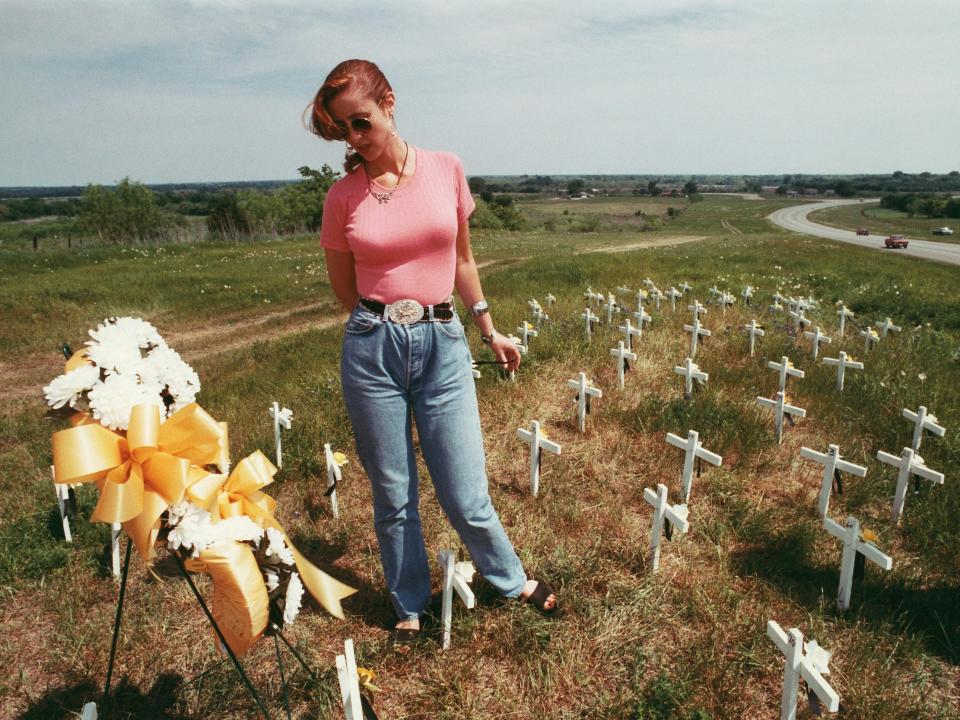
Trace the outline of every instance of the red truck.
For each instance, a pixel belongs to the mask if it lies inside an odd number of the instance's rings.
[[[886,238],[884,242],[885,248],[890,248],[895,249],[908,247],[908,242],[903,235],[891,235]]]
[[[861,236],[869,236],[870,232],[868,228],[859,227],[856,231],[856,235]]]

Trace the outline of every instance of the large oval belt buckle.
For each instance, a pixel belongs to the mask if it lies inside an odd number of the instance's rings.
[[[398,324],[410,324],[418,322],[422,320],[424,313],[424,306],[417,301],[412,299],[404,299],[390,304],[388,310],[388,315],[389,319]]]

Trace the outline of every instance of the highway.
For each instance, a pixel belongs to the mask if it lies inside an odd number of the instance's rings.
[[[767,217],[773,223],[787,230],[857,245],[888,253],[904,254],[924,259],[956,265],[960,265],[960,244],[910,238],[907,249],[883,249],[884,236],[873,234],[869,236],[859,236],[854,232],[818,224],[807,219],[810,212],[848,204],[856,204],[861,201],[854,199],[836,199],[782,208]]]

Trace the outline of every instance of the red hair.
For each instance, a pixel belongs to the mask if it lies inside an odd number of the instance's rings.
[[[352,59],[341,62],[330,72],[317,92],[313,101],[305,110],[310,112],[309,121],[304,123],[309,131],[325,140],[332,141],[345,139],[345,135],[329,113],[328,103],[342,91],[350,88],[379,103],[392,89],[385,76],[375,63],[366,60]],[[351,172],[363,162],[358,153],[347,150],[344,167],[347,172]]]

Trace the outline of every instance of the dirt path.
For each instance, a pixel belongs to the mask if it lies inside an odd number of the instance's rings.
[[[676,245],[705,239],[707,236],[670,236],[666,237],[655,238],[633,243],[611,246],[606,246],[582,249],[574,252],[578,255],[596,253],[604,253],[608,254],[626,252],[639,249],[657,247]]]
[[[730,221],[726,219],[721,219],[721,225],[730,232],[735,235],[741,235],[744,233],[734,226]]]
[[[220,353],[235,351],[258,342],[270,341],[294,334],[331,327],[343,321],[344,316],[335,310],[334,302],[327,300],[284,308],[256,316],[240,315],[207,321],[203,324],[170,329],[160,326],[160,330],[169,344],[179,352],[188,363],[193,363]],[[63,360],[52,352],[23,358],[15,362],[0,362],[0,387],[5,388],[4,397],[7,405],[33,397],[42,398],[42,387],[63,371]],[[501,260],[487,260],[476,264],[479,270],[498,264]]]

